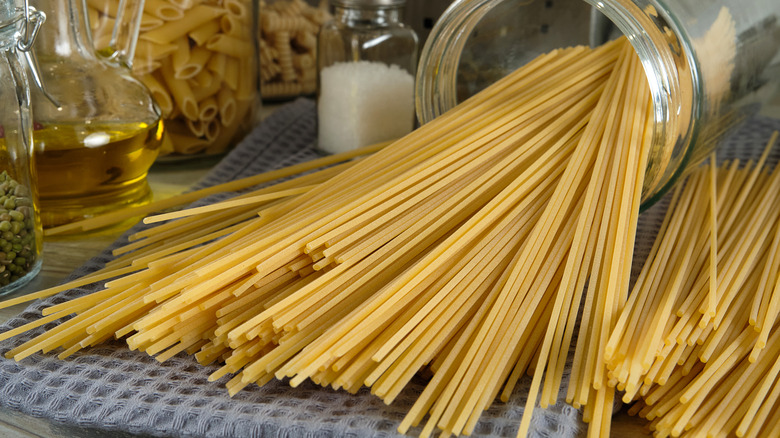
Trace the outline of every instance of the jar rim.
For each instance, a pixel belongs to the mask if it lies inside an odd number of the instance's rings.
[[[350,7],[374,7],[378,8],[385,7],[394,7],[403,6],[406,4],[406,0],[330,0],[335,6]]]
[[[658,82],[651,86],[652,97],[656,123],[654,143],[665,140],[668,134],[674,133],[674,144],[669,148],[674,151],[675,162],[664,171],[661,183],[643,194],[643,208],[652,205],[671,188],[691,161],[692,147],[698,136],[697,118],[701,105],[701,93],[697,60],[693,54],[690,41],[672,15],[656,0],[637,2],[622,0],[582,0],[600,11],[626,35],[639,56],[646,73]],[[465,49],[467,40],[481,20],[499,2],[495,0],[456,0],[444,13],[434,26],[422,50],[417,74],[415,103],[419,122],[424,124],[457,104],[457,74],[461,55]],[[685,69],[678,70],[677,61],[684,63]],[[657,27],[645,30],[643,26]]]
[[[21,8],[12,8],[8,10],[4,9],[0,9],[2,16],[0,16],[0,45],[3,49],[12,47],[16,45],[20,38],[21,27],[25,17]]]

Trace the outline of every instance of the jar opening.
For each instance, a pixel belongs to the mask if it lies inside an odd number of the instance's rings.
[[[353,8],[368,7],[373,8],[396,7],[400,7],[406,5],[406,0],[331,0],[332,4],[335,6]]]
[[[687,37],[665,9],[644,2],[628,2],[624,0],[562,0],[539,2],[473,0],[455,2],[435,25],[423,49],[416,83],[417,113],[421,123],[425,123],[514,70],[542,54],[558,48],[580,45],[595,46],[623,35],[628,38],[641,60],[650,84],[655,115],[654,156],[647,170],[643,199],[645,205],[650,205],[667,191],[693,159],[690,146],[694,142],[697,132],[696,119],[699,109],[698,71],[696,61],[690,53]]]

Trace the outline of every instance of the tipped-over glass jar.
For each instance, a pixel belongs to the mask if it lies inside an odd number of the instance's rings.
[[[333,19],[321,27],[318,43],[318,67],[319,77],[318,100],[318,147],[325,152],[336,153],[400,137],[410,132],[414,125],[414,77],[417,64],[418,42],[415,32],[401,22],[405,0],[331,0],[334,7]]]
[[[780,2],[776,0],[551,0],[537,1],[515,0],[456,0],[439,19],[422,50],[416,85],[416,109],[421,123],[428,122],[456,104],[539,55],[557,48],[576,45],[598,45],[622,33],[627,36],[643,64],[651,90],[655,117],[654,147],[651,153],[643,195],[644,206],[651,205],[669,189],[690,166],[697,164],[713,150],[726,127],[734,126],[757,109],[764,98],[771,95],[780,83]]]

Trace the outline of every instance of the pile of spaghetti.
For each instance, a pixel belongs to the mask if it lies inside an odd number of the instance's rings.
[[[767,245],[735,235],[717,243],[715,227],[727,237],[742,224],[732,216],[763,205],[780,205],[775,199],[775,178],[730,168],[722,183],[714,169],[694,178],[675,199],[695,216],[668,220],[645,270],[629,295],[633,249],[643,187],[654,184],[645,177],[654,125],[650,95],[641,64],[624,38],[593,49],[578,46],[545,54],[430,123],[372,154],[329,157],[329,162],[360,156],[322,169],[323,160],[263,176],[253,182],[302,173],[227,202],[180,213],[178,218],[132,236],[133,242],[116,251],[117,258],[98,273],[32,297],[114,277],[100,291],[46,308],[42,319],[1,335],[6,338],[66,316],[73,316],[6,354],[20,361],[37,352],[60,350],[60,358],[113,338],[125,338],[128,346],[165,360],[182,352],[193,354],[201,364],[222,364],[210,379],[233,375],[226,387],[231,395],[250,385],[286,378],[293,387],[306,380],[352,392],[364,387],[389,404],[418,372],[426,368],[432,377],[398,429],[403,433],[422,423],[421,436],[471,433],[483,411],[497,398],[506,399],[524,373],[533,374],[533,384],[518,435],[528,433],[533,407],[556,403],[567,357],[573,351],[567,401],[582,408],[592,436],[608,436],[616,391],[635,404],[661,434],[693,427],[691,416],[715,398],[710,392],[733,397],[726,384],[707,380],[683,395],[692,402],[658,409],[656,402],[675,395],[698,374],[737,380],[729,365],[754,386],[760,383],[751,361],[737,359],[757,337],[765,341],[753,347],[755,363],[767,369],[761,346],[777,357],[780,341],[741,324],[747,299],[735,291],[746,284],[765,286],[777,282],[776,271],[750,280],[741,265],[747,251],[756,264],[768,254],[776,264],[780,236]],[[756,305],[755,327],[773,326],[779,304],[770,290]],[[739,189],[758,191],[740,198],[739,208],[716,209]],[[768,212],[764,229],[780,235]],[[710,374],[707,362],[728,355]],[[669,233],[686,244],[665,243]],[[722,277],[723,290],[709,280]]]

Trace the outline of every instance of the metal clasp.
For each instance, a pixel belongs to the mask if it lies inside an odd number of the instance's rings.
[[[32,49],[36,37],[41,26],[46,21],[46,15],[42,12],[29,5],[29,0],[24,0],[24,20],[21,31],[21,36],[17,42],[17,47],[24,55],[34,82],[48,100],[59,109],[61,106],[57,100],[47,90],[43,83],[39,70],[37,59]]]
[[[22,37],[17,42],[18,49],[24,52],[30,51],[42,23],[45,22],[46,17],[44,13],[36,10],[36,9],[30,6],[28,0],[25,0],[24,5],[24,22],[22,26]]]

